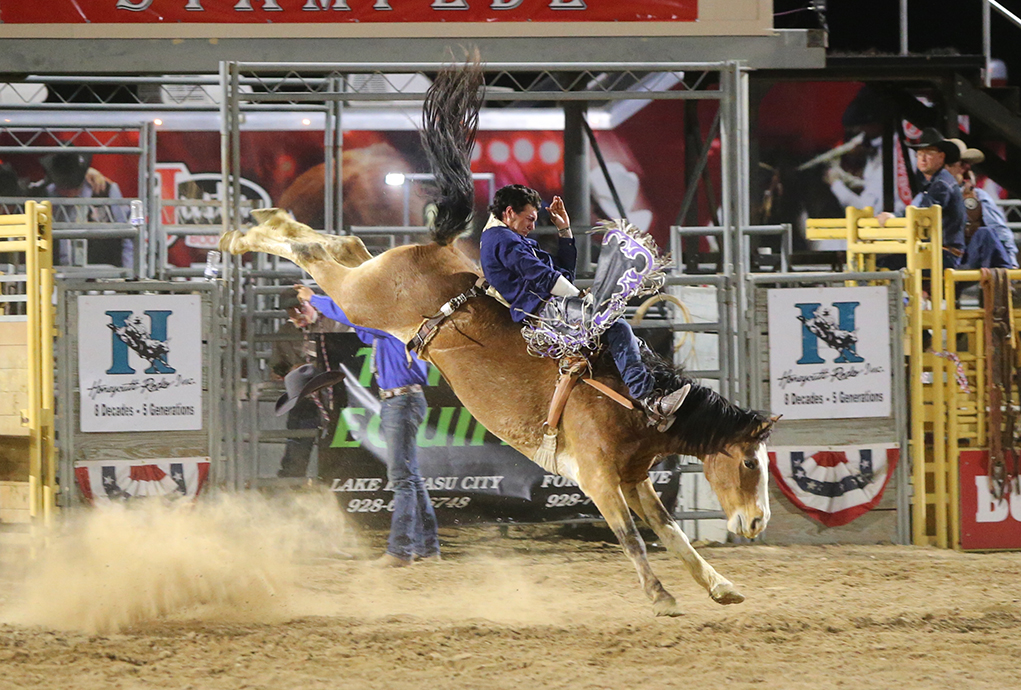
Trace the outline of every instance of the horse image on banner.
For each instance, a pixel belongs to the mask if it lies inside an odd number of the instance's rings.
[[[422,138],[438,188],[436,216],[429,244],[399,246],[373,258],[358,237],[323,235],[274,208],[252,212],[260,224],[246,232],[231,231],[220,237],[220,249],[237,255],[256,250],[287,258],[309,273],[355,324],[389,332],[406,343],[418,340],[420,356],[435,364],[463,404],[484,427],[530,459],[542,445],[543,428],[558,379],[558,361],[530,355],[518,324],[514,323],[507,307],[481,289],[479,268],[453,242],[466,231],[475,204],[470,162],[482,99],[483,71],[477,59],[464,66],[440,71],[425,97]],[[592,357],[592,377],[602,388],[578,385],[571,390],[561,416],[553,462],[556,473],[577,483],[606,519],[638,573],[639,580],[657,615],[679,615],[684,611],[651,570],[644,543],[632,517],[632,512],[651,526],[663,544],[679,555],[695,579],[718,604],[734,604],[745,600],[732,583],[718,573],[695,550],[658,497],[648,472],[661,455],[684,454],[702,458],[706,477],[717,494],[731,530],[752,539],[760,534],[769,520],[767,439],[774,421],[762,413],[740,409],[659,359],[647,362],[676,389],[691,383],[691,390],[668,431],[648,425],[644,410],[624,408],[604,391],[624,400],[628,393],[610,357],[605,353]],[[431,323],[428,338],[421,338],[420,328]]]

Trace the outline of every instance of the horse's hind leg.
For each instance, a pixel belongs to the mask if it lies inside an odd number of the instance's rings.
[[[238,254],[254,251],[276,255],[292,261],[306,271],[314,274],[312,267],[319,262],[334,263],[350,267],[357,266],[371,257],[360,240],[350,236],[331,236],[322,234],[301,223],[295,221],[280,209],[258,209],[252,212],[260,224],[243,233],[235,230],[226,233],[220,238],[219,247],[222,251]]]
[[[666,547],[680,556],[696,581],[707,590],[714,601],[723,604],[734,604],[744,602],[744,596],[740,594],[732,584],[703,559],[691,545],[687,537],[663,505],[655,491],[651,479],[647,478],[636,485],[623,485],[622,490],[629,506],[637,515],[651,527]]]
[[[655,614],[659,616],[666,615],[673,616],[681,614],[674,597],[666,591],[657,577],[653,573],[649,564],[645,545],[630,514],[623,494],[617,484],[601,478],[593,481],[579,481],[580,486],[593,501],[617,537],[626,554],[636,568],[642,586],[646,594],[652,601]]]

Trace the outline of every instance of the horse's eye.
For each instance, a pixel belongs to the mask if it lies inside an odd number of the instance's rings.
[[[744,467],[750,470],[757,469],[757,461],[752,459],[746,459],[743,463]]]

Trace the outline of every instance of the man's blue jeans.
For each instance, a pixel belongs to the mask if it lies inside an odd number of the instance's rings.
[[[429,495],[419,471],[416,441],[418,429],[426,414],[426,400],[422,393],[409,393],[381,401],[381,427],[386,440],[388,455],[388,478],[392,484],[394,494],[391,527],[387,548],[388,553],[403,560],[410,560],[414,557],[424,558],[440,554],[436,519]]]
[[[655,384],[654,376],[642,361],[639,342],[629,324],[622,318],[614,322],[605,332],[605,337],[611,354],[624,382],[628,387],[632,397],[639,401],[651,393]]]

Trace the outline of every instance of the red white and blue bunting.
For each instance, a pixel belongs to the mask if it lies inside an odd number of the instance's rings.
[[[83,498],[88,503],[94,505],[104,505],[141,497],[160,497],[166,499],[194,499],[201,491],[208,476],[210,464],[209,459],[204,457],[124,461],[79,462],[75,467],[75,476]]]
[[[789,500],[812,518],[829,527],[845,525],[875,507],[879,502],[899,456],[899,444],[873,444],[835,447],[831,446],[775,447],[769,453],[771,472],[780,489]]]

